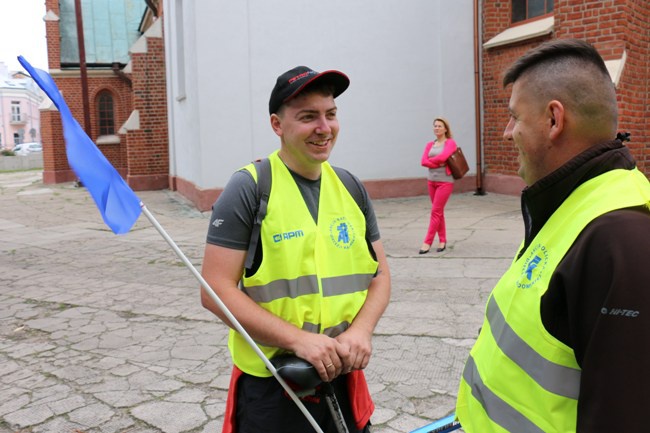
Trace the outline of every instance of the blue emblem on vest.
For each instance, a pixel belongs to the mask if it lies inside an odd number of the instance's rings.
[[[539,244],[534,247],[529,249],[530,251],[522,267],[522,273],[517,283],[517,287],[523,289],[530,289],[536,282],[540,280],[548,262],[548,251],[546,247]]]
[[[333,220],[330,225],[330,239],[338,248],[347,249],[351,247],[355,243],[356,236],[354,228],[350,222],[344,217],[338,217]]]

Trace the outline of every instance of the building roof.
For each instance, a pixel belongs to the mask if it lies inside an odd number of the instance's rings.
[[[88,66],[99,65],[109,65],[116,63],[126,64],[129,60],[129,48],[141,35],[139,27],[147,6],[144,0],[81,0],[81,6],[84,31],[84,39],[85,59]],[[80,65],[76,23],[75,0],[60,0],[60,10],[61,62],[62,66]]]
[[[4,62],[0,62],[0,93],[7,93],[13,91],[28,91],[42,99],[42,92],[30,76],[17,72],[10,72]]]

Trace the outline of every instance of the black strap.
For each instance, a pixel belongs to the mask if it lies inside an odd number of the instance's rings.
[[[346,170],[341,168],[332,166],[333,169],[339,178],[353,198],[361,210],[364,211],[365,207],[364,198],[363,194],[359,186],[353,178],[351,174]]]
[[[258,205],[256,210],[245,264],[245,268],[250,270],[252,268],[260,236],[262,222],[266,215],[272,182],[270,162],[269,158],[265,158],[254,162],[257,173],[257,201]]]

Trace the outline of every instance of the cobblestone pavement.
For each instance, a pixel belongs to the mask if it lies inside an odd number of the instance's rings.
[[[227,328],[200,306],[198,282],[143,215],[129,234],[116,236],[105,226],[87,191],[72,184],[43,185],[41,171],[14,172],[0,175],[0,433],[141,433],[220,432],[231,366],[226,344]],[[493,194],[478,196],[469,193],[452,195],[446,211],[449,243],[444,253],[417,254],[427,226],[430,207],[428,196],[374,201],[392,274],[393,298],[374,336],[374,356],[366,372],[377,408],[373,416],[374,433],[406,433],[452,412],[462,366],[479,328],[487,294],[511,260],[523,231],[516,197]],[[185,199],[170,191],[138,192],[143,202],[195,266],[200,269],[209,214],[196,211]]]

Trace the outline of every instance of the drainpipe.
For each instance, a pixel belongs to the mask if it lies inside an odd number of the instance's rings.
[[[152,0],[145,0],[146,5],[150,8],[154,17],[158,17],[158,13],[157,2],[156,2]]]
[[[132,81],[120,68],[120,63],[116,62],[112,64],[112,70],[114,74],[121,78],[131,89],[132,86]]]
[[[77,31],[78,44],[80,68],[80,72],[82,93],[82,98],[84,114],[84,127],[85,131],[89,137],[92,137],[92,133],[89,101],[87,71],[85,55],[85,47],[82,16],[81,5],[81,0],[75,0],[75,11]]]
[[[480,38],[480,30],[479,19],[480,13],[479,4],[480,0],[474,0],[474,70],[475,92],[475,112],[476,134],[476,190],[474,195],[486,195],[483,186],[482,148],[481,107],[480,53],[481,51]]]

